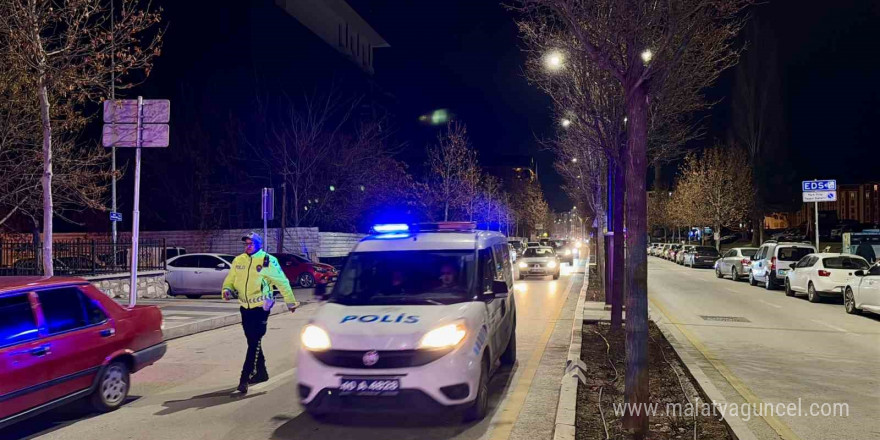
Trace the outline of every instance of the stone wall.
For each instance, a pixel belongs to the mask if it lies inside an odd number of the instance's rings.
[[[130,294],[130,273],[120,273],[116,274],[84,277],[96,287],[111,298],[129,298]],[[137,281],[138,285],[138,298],[167,298],[168,296],[165,291],[165,271],[146,271],[144,272],[139,272]]]
[[[353,248],[365,235],[361,234],[346,233],[324,232],[319,232],[319,253],[322,258],[343,257],[347,256]]]

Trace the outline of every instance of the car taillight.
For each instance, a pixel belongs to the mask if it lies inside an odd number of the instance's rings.
[[[746,266],[750,265],[751,262],[750,259],[742,259],[741,262],[742,265]]]
[[[770,270],[776,270],[776,257],[771,257],[770,264]]]
[[[827,277],[831,276],[831,272],[824,270],[818,270],[818,275],[822,277]]]

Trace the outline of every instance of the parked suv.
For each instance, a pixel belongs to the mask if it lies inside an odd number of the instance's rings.
[[[98,411],[112,411],[125,403],[130,387],[130,374],[156,362],[164,355],[166,347],[163,341],[161,312],[157,307],[141,305],[131,309],[124,308],[84,280],[76,278],[0,277],[0,428],[59,406],[87,397]]]
[[[815,247],[809,243],[789,242],[778,242],[770,240],[763,244],[752,259],[748,276],[749,284],[753,286],[760,282],[765,284],[766,290],[771,290],[779,285],[783,285],[787,273],[790,269],[790,265],[799,261],[806,255],[817,252]]]

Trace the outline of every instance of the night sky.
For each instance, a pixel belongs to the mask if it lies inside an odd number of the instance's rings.
[[[375,82],[390,98],[396,141],[406,145],[400,156],[418,172],[424,162],[425,145],[436,138],[436,128],[419,125],[418,117],[440,107],[448,109],[461,121],[466,123],[483,165],[525,165],[535,157],[540,177],[553,209],[566,210],[571,204],[558,188],[561,180],[552,170],[553,154],[540,149],[537,139],[553,135],[549,98],[527,83],[522,72],[524,61],[512,14],[495,1],[456,0],[438,1],[352,0],[348,1],[392,46],[374,51]],[[835,178],[845,184],[880,179],[876,164],[877,151],[875,130],[880,112],[880,64],[877,45],[877,31],[880,27],[880,2],[865,0],[808,1],[775,1],[754,7],[750,13],[771,25],[778,40],[781,69],[785,140],[781,166],[795,170],[793,179]],[[295,58],[308,45],[311,51],[334,52],[317,39],[295,39],[271,33],[274,26],[263,26],[263,20],[273,21],[275,28],[287,26],[291,18],[269,0],[253,0],[250,8],[232,0],[221,2],[157,0],[166,10],[167,36],[162,56],[144,90],[152,96],[174,98],[173,107],[216,113],[233,112],[244,98],[241,89],[273,82],[265,78],[280,78],[288,88],[297,86],[287,71],[306,76],[311,69],[319,76],[328,69]],[[731,70],[708,94],[721,101],[708,117],[708,136],[690,147],[695,149],[726,137],[730,123],[728,94],[733,81]],[[273,60],[254,64],[254,60],[267,57]],[[670,178],[675,164],[666,167]]]

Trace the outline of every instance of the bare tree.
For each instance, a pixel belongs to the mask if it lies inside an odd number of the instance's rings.
[[[53,111],[53,106],[68,106],[72,108],[107,96],[111,75],[115,73],[116,88],[130,87],[148,74],[154,58],[159,54],[163,32],[154,29],[160,18],[160,14],[140,7],[138,0],[121,0],[113,26],[107,2],[100,0],[7,0],[0,8],[0,40],[5,42],[4,50],[10,62],[9,68],[26,80],[33,100],[39,103],[39,120],[42,130],[43,249],[43,268],[46,275],[53,275],[52,239],[54,203],[53,196],[53,180],[55,160],[53,142],[57,142],[57,135],[54,131],[59,113]],[[139,73],[141,77],[124,79],[125,73]]]
[[[747,218],[752,208],[752,197],[745,197],[733,188],[753,188],[752,176],[745,151],[737,148],[718,146],[707,150],[700,156],[690,154],[680,168],[676,186],[674,205],[678,210],[691,213],[695,224],[707,224],[712,225],[716,234],[720,234],[722,227],[731,227]],[[716,248],[720,250],[720,240],[715,240]]]
[[[0,53],[0,109],[0,226],[17,214],[27,217],[35,226],[39,226],[38,218],[42,209],[41,179],[42,175],[41,139],[42,135],[40,125],[34,123],[39,117],[39,103],[29,97],[30,90],[25,79],[9,67],[8,53]],[[88,209],[103,209],[104,197],[113,172],[104,168],[108,155],[97,145],[77,144],[74,139],[86,120],[68,106],[52,105],[53,113],[60,122],[56,126],[56,144],[54,150],[54,174],[59,177],[53,184],[54,199],[53,208],[54,214],[69,220],[66,213]]]
[[[428,149],[428,165],[429,169],[428,184],[434,194],[433,199],[443,213],[442,218],[447,222],[450,218],[450,210],[461,207],[469,221],[473,218],[475,199],[479,181],[480,171],[475,150],[470,146],[465,125],[453,121],[448,124],[445,132],[438,135],[438,143]]]
[[[763,221],[767,206],[765,189],[771,174],[776,170],[772,165],[778,153],[783,133],[781,83],[779,75],[778,54],[775,37],[771,28],[755,18],[746,27],[744,33],[747,43],[743,56],[735,70],[732,106],[731,136],[737,144],[742,145],[746,148],[753,176],[757,184],[754,188],[754,206],[751,218],[754,231],[752,235],[752,244],[756,246],[763,241]]]
[[[628,288],[626,338],[627,345],[626,400],[634,408],[648,403],[647,348],[647,267],[646,178],[648,159],[647,148],[651,123],[651,102],[662,95],[665,87],[672,81],[681,82],[681,88],[699,91],[714,82],[721,71],[735,63],[737,54],[732,48],[732,40],[742,24],[737,15],[752,0],[683,0],[675,2],[634,2],[626,0],[519,0],[516,9],[526,15],[536,28],[567,36],[559,41],[571,41],[562,49],[568,59],[586,59],[616,81],[623,95],[627,121],[626,140],[621,156],[626,167],[625,173],[627,198],[625,218],[627,225],[627,284]],[[631,411],[624,415],[624,427],[634,430],[635,438],[644,438],[648,431],[648,417],[645,413],[635,414]]]

